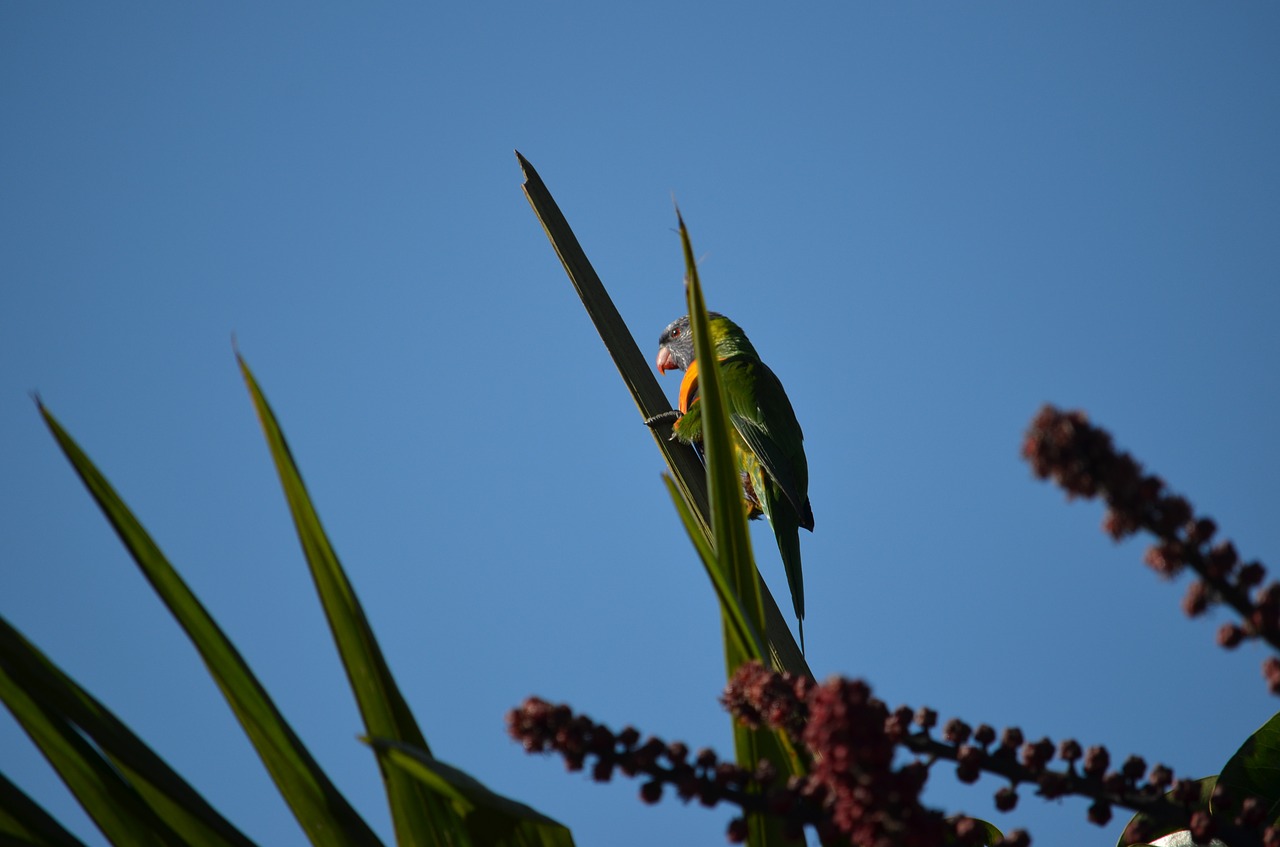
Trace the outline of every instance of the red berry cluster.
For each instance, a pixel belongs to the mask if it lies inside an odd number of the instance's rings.
[[[668,784],[685,803],[694,799],[709,807],[727,801],[745,813],[728,824],[729,841],[740,844],[747,836],[746,814],[761,813],[782,821],[787,831],[798,838],[807,825],[814,828],[823,844],[845,843],[862,847],[985,843],[986,829],[971,817],[948,818],[922,805],[919,797],[934,763],[954,761],[958,780],[972,784],[985,772],[1009,780],[994,796],[996,809],[1007,812],[1017,807],[1019,786],[1029,785],[1046,800],[1075,795],[1092,799],[1087,819],[1101,826],[1111,821],[1113,805],[1144,813],[1126,828],[1126,843],[1143,843],[1153,836],[1151,820],[1181,821],[1197,838],[1215,836],[1249,847],[1280,847],[1280,828],[1266,827],[1266,808],[1252,797],[1237,805],[1219,785],[1213,795],[1213,816],[1205,809],[1198,781],[1175,778],[1170,768],[1131,755],[1113,770],[1110,753],[1103,746],[1085,748],[1076,741],[1026,740],[1019,728],[973,727],[957,718],[945,722],[937,738],[938,714],[930,708],[886,707],[863,681],[835,677],[822,684],[748,663],[738,668],[720,700],[738,720],[753,728],[766,726],[786,733],[808,764],[808,774],[784,779],[766,760],[753,772],[719,760],[709,749],[691,756],[687,745],[650,738],[641,743],[640,733],[631,727],[616,733],[568,709],[532,697],[507,715],[508,731],[530,752],[559,752],[570,770],[582,770],[591,757],[593,778],[605,782],[616,772],[645,779],[640,792],[644,802],[657,803]],[[1031,840],[1025,831],[1013,830],[996,847],[1027,847]],[[915,755],[895,768],[900,749]],[[1050,769],[1055,757],[1064,767]]]
[[[1173,577],[1189,566],[1197,575],[1182,603],[1188,616],[1200,616],[1212,603],[1226,603],[1241,615],[1243,624],[1226,623],[1218,630],[1218,643],[1229,649],[1250,638],[1261,638],[1280,650],[1280,583],[1273,582],[1261,588],[1267,571],[1260,562],[1242,563],[1231,541],[1213,541],[1218,527],[1210,518],[1197,516],[1186,499],[1166,492],[1165,483],[1157,476],[1144,473],[1142,466],[1127,453],[1115,450],[1110,433],[1090,424],[1083,411],[1064,412],[1046,405],[1031,422],[1021,451],[1039,479],[1052,478],[1071,496],[1103,497],[1109,507],[1103,523],[1104,530],[1118,540],[1145,529],[1158,539],[1145,553],[1145,562],[1164,577]],[[1273,657],[1264,661],[1263,672],[1272,693],[1280,694],[1280,660]]]
[[[704,749],[691,756],[688,746],[680,742],[667,743],[652,736],[641,743],[641,735],[634,727],[628,727],[616,733],[582,715],[575,715],[567,705],[555,705],[531,696],[521,706],[507,713],[508,732],[530,752],[557,752],[563,757],[569,771],[582,771],[589,756],[593,758],[592,777],[599,782],[609,781],[616,770],[629,777],[646,776],[650,779],[641,788],[641,798],[650,803],[660,801],[664,782],[673,784],[679,797],[687,801],[695,798],[705,805],[712,806],[724,799],[750,808],[757,799],[746,794],[773,776],[769,772],[753,774],[731,763],[720,762],[713,751]]]
[[[975,783],[983,771],[1006,778],[1011,783],[995,792],[995,808],[1008,812],[1018,804],[1018,785],[1034,785],[1036,794],[1050,800],[1073,794],[1092,799],[1087,819],[1100,826],[1111,821],[1113,805],[1147,813],[1129,824],[1125,844],[1150,840],[1152,820],[1182,821],[1192,834],[1227,838],[1231,844],[1280,847],[1280,828],[1264,828],[1266,810],[1256,798],[1247,798],[1238,808],[1220,785],[1213,792],[1213,816],[1203,806],[1199,782],[1175,778],[1172,769],[1158,763],[1149,769],[1142,757],[1130,756],[1114,770],[1106,747],[1083,747],[1078,741],[1026,740],[1017,726],[999,732],[985,723],[975,728],[955,717],[942,725],[941,739],[932,736],[940,721],[934,709],[903,706],[891,711],[872,697],[865,682],[834,679],[820,686],[769,671],[754,663],[740,667],[722,699],[736,714],[776,716],[767,723],[783,729],[794,725],[788,707],[806,710],[805,727],[797,737],[814,759],[806,783],[819,789],[836,830],[855,844],[917,843],[909,839],[917,835],[926,843],[934,820],[917,802],[931,763],[954,760],[959,781]],[[971,818],[945,821],[960,844],[981,843],[985,834]],[[888,766],[897,745],[917,755],[917,760],[896,770]],[[1004,837],[1006,847],[1029,844],[1027,833],[1015,830]],[[1057,771],[1048,767],[1056,757],[1065,766]],[[886,824],[879,832],[868,825],[873,820]],[[895,832],[895,840],[883,841],[884,832]]]

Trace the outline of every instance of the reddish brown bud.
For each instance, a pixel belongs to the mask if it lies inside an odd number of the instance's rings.
[[[1257,797],[1247,797],[1241,805],[1241,810],[1238,819],[1239,825],[1247,827],[1256,827],[1264,822],[1267,810],[1262,802]]]
[[[640,794],[642,801],[648,804],[654,804],[660,801],[662,793],[662,782],[655,780],[644,783],[641,787]]]
[[[1002,812],[1007,812],[1012,810],[1016,807],[1018,796],[1015,789],[1009,786],[998,789],[994,797],[996,809]]]
[[[1059,757],[1064,761],[1071,763],[1080,759],[1083,754],[1082,748],[1078,741],[1071,739],[1062,741],[1059,747]]]
[[[977,761],[971,759],[967,761],[963,760],[957,761],[956,776],[960,783],[971,784],[977,781],[981,775],[981,770]],[[968,749],[976,749],[974,748],[965,748]]]
[[[1176,781],[1173,785],[1171,796],[1174,802],[1188,806],[1199,802],[1201,796],[1200,785],[1194,780],[1184,778]]]
[[[1215,522],[1208,518],[1202,518],[1187,523],[1186,530],[1186,538],[1188,543],[1194,546],[1198,546],[1211,540],[1217,528]]]
[[[975,845],[979,847],[985,844],[985,829],[978,824],[973,818],[962,817],[954,822],[953,829],[957,842],[963,845]]]
[[[755,780],[760,783],[766,785],[773,782],[776,778],[778,773],[777,769],[769,759],[765,758],[761,758],[758,762],[754,776]]]
[[[1139,756],[1133,755],[1126,759],[1121,768],[1121,772],[1125,778],[1131,781],[1136,781],[1141,779],[1146,770],[1146,762]]]
[[[1156,529],[1161,535],[1170,536],[1181,526],[1188,522],[1193,514],[1190,504],[1184,498],[1175,495],[1163,498],[1159,503],[1160,517],[1157,523]]]
[[[1110,820],[1112,816],[1111,804],[1107,801],[1102,799],[1098,799],[1089,807],[1087,815],[1089,821],[1099,826],[1105,826]]]
[[[1221,646],[1227,649],[1232,649],[1238,646],[1245,637],[1246,633],[1242,628],[1235,624],[1229,623],[1225,623],[1217,630],[1217,643]]]
[[[1213,821],[1208,811],[1202,809],[1196,811],[1192,814],[1189,822],[1188,829],[1193,840],[1198,843],[1206,843],[1213,837],[1214,831]]]
[[[885,732],[892,740],[896,741],[909,733],[913,718],[913,711],[908,706],[899,706],[885,721]]]
[[[1208,606],[1212,596],[1208,585],[1202,580],[1197,580],[1190,585],[1182,603],[1183,612],[1190,617],[1195,617],[1204,613]]]
[[[963,744],[968,741],[971,734],[971,728],[965,723],[957,718],[952,718],[944,725],[943,734],[944,739],[953,744]]]
[[[1144,562],[1164,578],[1171,578],[1180,572],[1184,564],[1183,554],[1179,543],[1166,541],[1148,548],[1144,556]]]
[[[981,724],[975,730],[973,736],[974,742],[984,747],[990,745],[995,739],[995,732],[994,728],[986,724]]]
[[[1121,837],[1121,842],[1125,844],[1143,844],[1149,841],[1151,830],[1149,824],[1141,818],[1135,817],[1127,826]]]
[[[1000,747],[1011,753],[1023,744],[1023,736],[1021,730],[1016,727],[1008,727],[1003,731],[1000,742]]]
[[[1242,566],[1236,576],[1236,581],[1239,586],[1246,590],[1260,584],[1265,577],[1266,573],[1265,569],[1258,561],[1254,561]]]
[[[1158,764],[1151,768],[1147,778],[1149,785],[1161,792],[1166,792],[1173,783],[1173,773],[1166,765]]]
[[[745,819],[741,817],[736,817],[731,820],[727,828],[726,834],[727,840],[731,843],[738,844],[745,843],[748,837],[748,828]]]
[[[1028,742],[1023,745],[1023,765],[1033,770],[1038,770],[1049,763],[1053,756],[1053,742],[1044,737],[1035,743]]]
[[[1085,755],[1082,769],[1085,775],[1095,778],[1102,778],[1110,764],[1109,754],[1105,747],[1099,746],[1090,746]]]
[[[1206,559],[1205,565],[1208,575],[1217,579],[1222,579],[1229,575],[1238,563],[1238,555],[1233,544],[1229,541],[1224,541],[1212,547]]]
[[[1218,810],[1225,809],[1234,805],[1234,799],[1227,788],[1222,783],[1215,783],[1214,789],[1211,793],[1211,803],[1214,808]]]
[[[1104,516],[1102,524],[1103,531],[1115,541],[1119,541],[1137,532],[1139,525],[1131,514],[1118,511],[1114,509],[1108,509]]]
[[[1262,664],[1263,674],[1268,683],[1269,690],[1274,694],[1280,693],[1280,660],[1275,657],[1268,657]]]
[[[936,725],[938,717],[936,711],[927,707],[920,707],[915,714],[915,723],[927,732]]]
[[[1030,837],[1026,830],[1016,829],[1005,834],[1003,838],[996,843],[995,847],[1030,847],[1031,841]]]

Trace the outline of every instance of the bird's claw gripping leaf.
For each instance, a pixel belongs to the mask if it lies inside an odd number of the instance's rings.
[[[666,421],[678,421],[682,413],[674,409],[654,415],[645,419],[644,424],[651,428],[656,427],[657,425]]]

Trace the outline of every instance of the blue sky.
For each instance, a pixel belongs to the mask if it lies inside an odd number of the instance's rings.
[[[805,6],[648,4],[93,7],[6,4],[0,14],[0,399],[3,614],[135,728],[251,837],[278,846],[304,842],[190,646],[137,574],[41,425],[28,394],[35,389],[105,471],[233,638],[321,762],[376,828],[389,837],[381,791],[231,351],[232,333],[268,393],[389,660],[438,755],[571,826],[580,844],[720,843],[728,811],[639,804],[634,783],[602,786],[521,751],[503,732],[502,713],[530,693],[571,704],[600,720],[730,750],[715,599],[660,484],[661,459],[519,189],[518,147],[546,180],[647,355],[664,325],[683,311],[673,195],[690,225],[711,307],[735,317],[785,384],[806,432],[816,530],[802,539],[808,595],[807,639],[814,672],[865,677],[886,701],[1146,756],[1194,777],[1213,772],[1280,703],[1264,691],[1257,648],[1226,654],[1212,643],[1225,612],[1188,622],[1178,608],[1185,582],[1167,586],[1141,564],[1142,542],[1113,543],[1099,532],[1102,510],[1035,481],[1017,453],[1026,424],[1044,401],[1083,410],[1220,524],[1245,556],[1280,565],[1276,502],[1280,284],[1280,7],[1268,3],[849,3]],[[1046,804],[1026,791],[1014,814],[993,811],[994,779],[966,788],[939,771],[927,794],[932,803],[1030,829],[1037,845],[1113,844],[1126,815],[1102,830],[1085,823],[1083,800]],[[15,724],[0,716],[2,770],[92,843],[102,843]],[[756,553],[777,597],[787,593],[767,525],[755,526]]]

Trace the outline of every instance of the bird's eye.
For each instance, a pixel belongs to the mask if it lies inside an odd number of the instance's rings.
[[[681,329],[678,327],[671,329],[671,336],[673,339],[679,337],[681,333]]]

